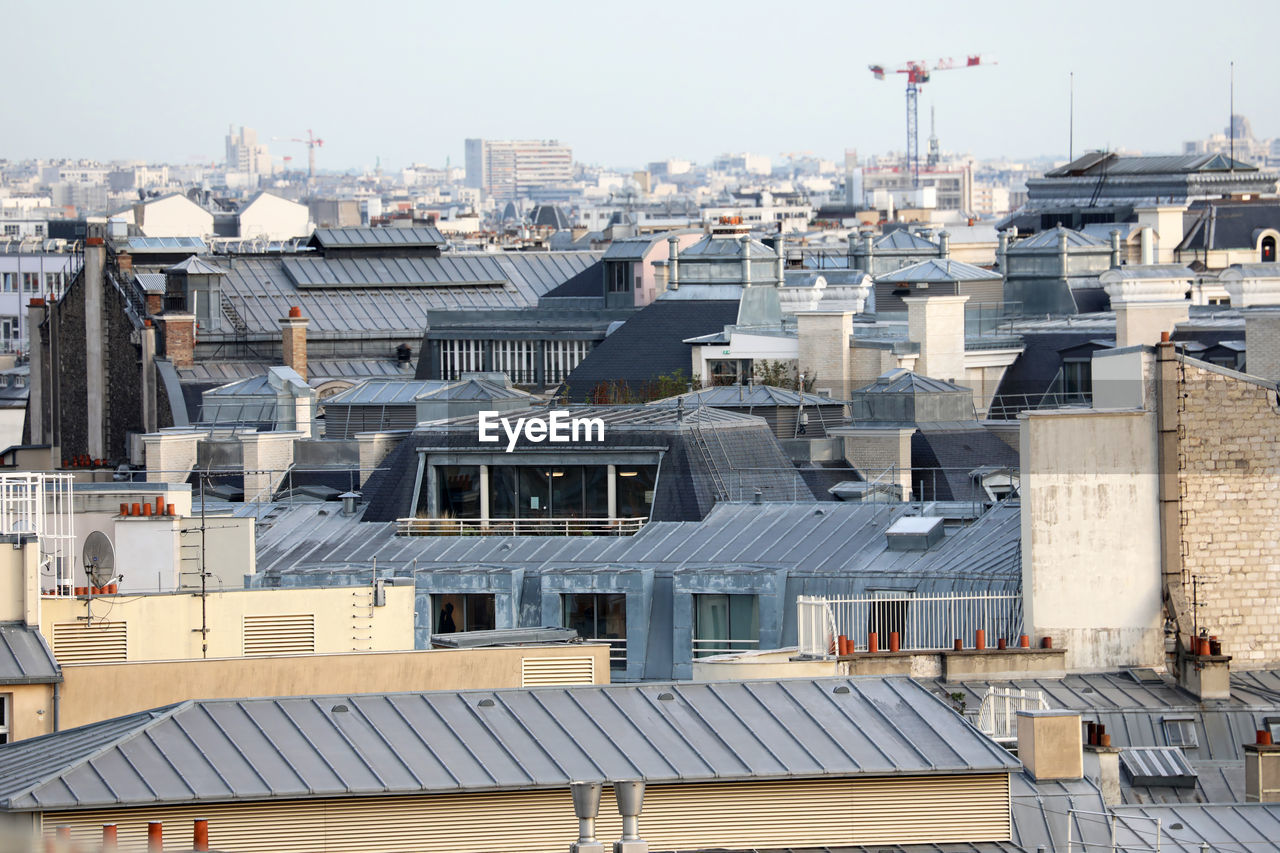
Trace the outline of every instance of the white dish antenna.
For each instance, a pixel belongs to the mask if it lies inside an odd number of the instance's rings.
[[[102,531],[93,531],[87,536],[83,550],[83,556],[86,574],[92,586],[97,587],[106,587],[115,575],[114,558],[114,550],[110,540]]]

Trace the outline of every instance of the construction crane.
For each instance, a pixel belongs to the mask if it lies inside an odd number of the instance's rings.
[[[303,144],[308,147],[308,191],[310,191],[313,185],[315,173],[315,162],[316,148],[323,146],[324,140],[315,137],[311,129],[307,129],[308,136],[306,139],[298,138],[291,138],[287,141]],[[273,137],[273,141],[281,138]]]
[[[971,55],[962,60],[944,58],[931,65],[926,61],[910,61],[892,72],[907,75],[906,100],[907,142],[906,167],[911,176],[913,189],[919,187],[918,123],[917,105],[919,86],[929,81],[932,72],[936,71],[996,64],[993,58],[976,55]],[[878,80],[884,80],[887,73],[883,65],[870,65],[869,68]]]

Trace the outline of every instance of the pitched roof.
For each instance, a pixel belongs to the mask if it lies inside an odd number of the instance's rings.
[[[1123,156],[1106,152],[1090,152],[1061,167],[1044,172],[1046,177],[1095,176],[1100,174],[1113,175],[1153,175],[1179,173],[1233,171],[1257,172],[1257,167],[1216,153],[1160,156]]]
[[[873,241],[873,248],[881,250],[923,250],[936,252],[939,248],[938,244],[904,228],[890,231]]]
[[[802,406],[843,406],[842,401],[806,392],[802,393],[783,388],[765,385],[734,385],[705,388],[675,396],[653,401],[648,405],[672,407],[677,406],[677,400],[683,400],[686,408],[705,406],[731,408],[747,408],[759,406],[797,407]]]
[[[945,282],[1000,279],[1000,273],[962,262],[949,259],[932,258],[877,277],[876,281],[888,283]]]
[[[413,406],[418,395],[440,388],[449,383],[444,380],[424,380],[376,377],[361,382],[350,388],[333,395],[324,401],[324,406],[374,406],[397,405]]]
[[[1008,248],[1008,253],[1017,253],[1034,251],[1057,250],[1060,244],[1061,237],[1065,236],[1068,248],[1092,248],[1109,249],[1109,243],[1082,231],[1060,227],[1042,231],[1023,240],[1019,240]]]
[[[899,393],[929,393],[970,392],[970,389],[942,380],[930,377],[902,368],[895,368],[881,375],[873,382],[861,388],[856,389],[857,393],[866,394]]]
[[[37,628],[20,623],[0,623],[0,684],[24,684],[60,682],[62,678],[60,669],[43,636]]]
[[[565,788],[571,780],[642,778],[652,782],[1010,772],[1021,765],[1002,748],[975,730],[932,693],[906,677],[806,679],[728,683],[687,683],[196,701],[0,747],[0,805],[14,811],[346,796]]]
[[[1177,249],[1181,251],[1224,249],[1255,249],[1260,229],[1275,228],[1280,229],[1280,205],[1273,198],[1252,202],[1217,200],[1194,203],[1184,216],[1184,235]]]
[[[193,255],[176,264],[167,268],[166,272],[182,272],[192,275],[226,275],[226,270],[197,256]]]
[[[532,402],[538,399],[533,395],[518,389],[487,379],[470,378],[446,384],[440,387],[426,390],[417,395],[416,400],[425,402],[438,401],[480,401],[526,399]]]
[[[679,257],[681,261],[688,259],[715,259],[742,258],[742,244],[737,236],[722,236],[708,235],[701,240],[686,248],[680,250]],[[778,256],[773,249],[756,239],[752,239],[747,243],[750,258],[774,259]]]

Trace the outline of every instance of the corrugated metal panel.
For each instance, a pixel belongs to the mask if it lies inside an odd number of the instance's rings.
[[[521,658],[521,687],[528,687],[581,684],[595,684],[594,658],[589,656],[579,657],[532,658]]]
[[[243,616],[243,655],[250,656],[315,653],[315,614],[292,614],[287,615]]]
[[[1122,750],[1120,760],[1133,785],[1194,787],[1197,771],[1189,764],[1181,747],[1133,747]]]
[[[127,660],[127,623],[121,622],[70,622],[72,623],[55,623],[53,649],[56,659],[62,664],[108,662],[118,662]]]
[[[51,836],[56,825],[67,824],[74,842],[86,846],[100,839],[102,823],[117,823],[121,853],[145,850],[147,820],[163,820],[169,845],[183,844],[195,818],[208,819],[211,848],[236,853],[315,853],[320,850],[347,853],[393,853],[406,850],[429,850],[433,853],[540,853],[563,848],[576,838],[576,822],[568,789],[481,794],[360,798],[47,813],[42,817],[46,834]],[[647,790],[639,830],[652,849],[814,847],[857,844],[966,843],[1010,840],[1008,775],[865,780],[823,779],[767,783],[717,783],[653,786]],[[603,792],[596,835],[605,843],[621,835],[621,825],[611,791]]]

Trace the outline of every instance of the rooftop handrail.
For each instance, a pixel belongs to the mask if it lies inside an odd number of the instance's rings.
[[[639,532],[648,521],[647,517],[625,518],[482,519],[433,518],[407,517],[396,520],[396,532],[398,536],[545,536],[578,535],[628,536]]]

